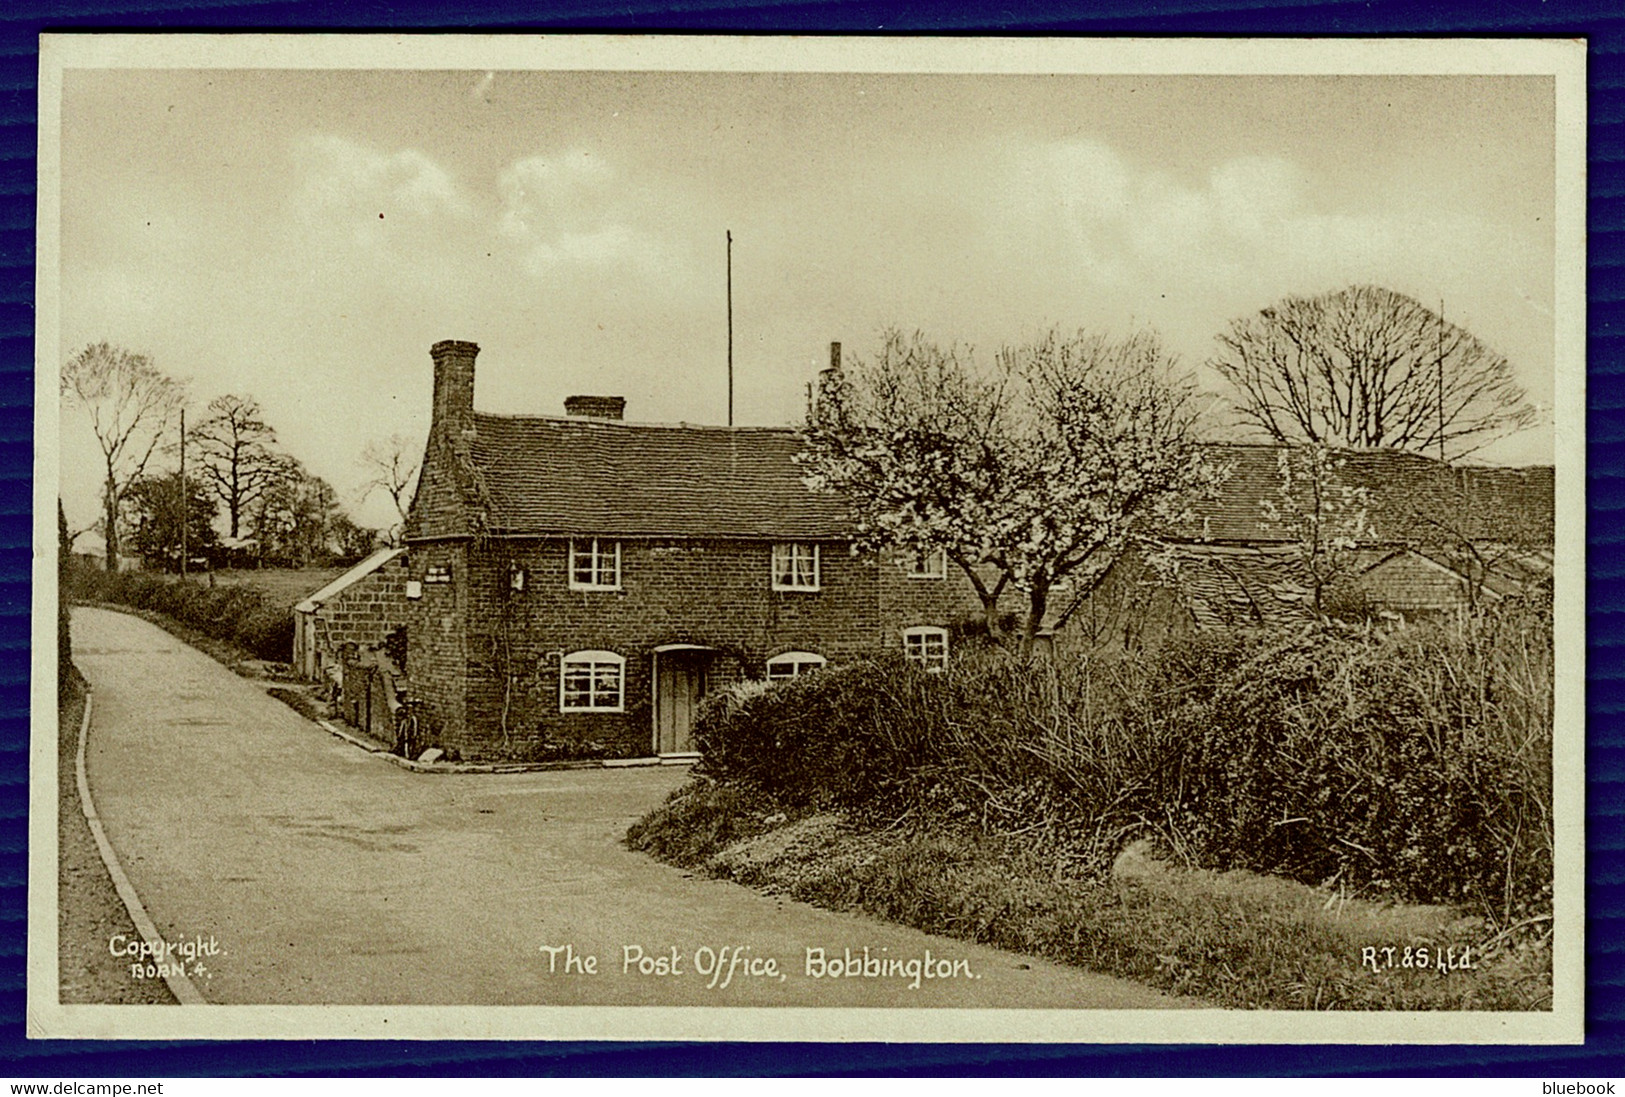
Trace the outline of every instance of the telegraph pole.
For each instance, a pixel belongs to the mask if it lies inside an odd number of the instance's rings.
[[[726,266],[727,304],[727,366],[728,370],[727,423],[730,427],[734,424],[734,353],[731,263],[732,241],[731,230],[726,230],[727,258]]]

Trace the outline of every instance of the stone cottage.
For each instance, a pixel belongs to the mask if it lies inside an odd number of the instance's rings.
[[[358,650],[376,649],[385,643],[392,632],[406,625],[407,560],[403,548],[379,549],[294,606],[294,664],[296,672],[308,679],[319,680],[341,665],[341,654],[347,644]]]
[[[418,489],[407,520],[408,677],[435,742],[464,758],[680,757],[691,754],[694,711],[707,691],[736,680],[782,678],[888,648],[930,665],[947,662],[951,625],[980,607],[968,583],[938,558],[897,562],[853,553],[842,503],[808,491],[793,460],[801,446],[793,430],[628,423],[620,397],[571,397],[563,417],[498,415],[474,411],[476,344],[445,340],[431,348],[434,376],[432,423]]]

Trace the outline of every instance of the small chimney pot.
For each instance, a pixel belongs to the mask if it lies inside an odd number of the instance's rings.
[[[569,416],[616,420],[623,420],[626,401],[624,397],[612,396],[572,395],[566,398],[564,402],[565,413]]]

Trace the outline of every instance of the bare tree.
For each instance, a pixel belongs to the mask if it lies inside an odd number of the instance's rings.
[[[387,439],[371,441],[365,446],[361,456],[361,464],[373,476],[364,484],[363,499],[379,488],[389,495],[399,515],[400,523],[391,531],[392,539],[404,526],[418,477],[423,446],[412,442],[401,434],[392,434]]]
[[[1289,297],[1251,317],[1237,320],[1218,339],[1222,350],[1209,362],[1231,385],[1240,418],[1280,442],[1352,448],[1391,447],[1455,459],[1498,437],[1532,425],[1536,416],[1507,359],[1470,334],[1407,296],[1376,286],[1358,285],[1313,298]]]
[[[231,538],[237,539],[253,505],[275,482],[281,471],[275,430],[264,421],[261,408],[251,396],[228,395],[218,396],[208,404],[204,419],[188,432],[188,442],[197,454],[200,476],[209,491],[225,508]]]
[[[103,455],[103,520],[107,571],[118,570],[120,505],[131,484],[141,478],[185,401],[185,386],[156,368],[148,357],[103,342],[85,347],[68,360],[61,374],[61,393],[66,401],[85,410]]]
[[[1026,596],[1020,646],[1029,651],[1058,583],[1091,590],[1130,543],[1186,517],[1186,500],[1211,489],[1223,472],[1209,465],[1191,430],[1195,413],[1188,384],[1173,376],[1172,363],[1153,334],[1140,333],[1119,341],[1096,335],[1049,336],[1001,353],[991,371],[978,371],[967,353],[889,332],[877,358],[847,370],[826,372],[804,431],[808,485],[844,494],[855,512],[859,548],[945,553],[963,572],[983,603],[989,633],[1002,640],[998,599],[1011,586]]]

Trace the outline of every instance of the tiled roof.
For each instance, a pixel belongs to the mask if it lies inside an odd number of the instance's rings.
[[[1550,550],[1530,550],[1519,547],[1492,544],[1484,544],[1480,550],[1487,564],[1487,570],[1483,577],[1483,588],[1495,596],[1526,595],[1551,584],[1554,568],[1554,553]],[[1459,563],[1432,553],[1416,553],[1426,559],[1459,575],[1464,575]]]
[[[656,425],[578,418],[524,417],[476,414],[472,455],[492,504],[491,524],[497,532],[533,534],[582,533],[628,536],[815,539],[844,537],[851,529],[844,505],[835,497],[809,491],[793,458],[803,447],[796,433],[786,429]]]
[[[491,526],[499,533],[790,539],[839,538],[851,534],[847,510],[838,498],[808,490],[794,456],[803,448],[797,433],[788,429],[645,424],[579,417],[505,416],[477,413],[471,453],[492,505]],[[1371,489],[1371,523],[1379,540],[1396,542],[1420,537],[1419,516],[1449,516],[1476,540],[1505,538],[1509,524],[1551,539],[1553,469],[1452,468],[1430,458],[1400,451],[1349,451],[1339,477],[1350,486]],[[1263,501],[1280,499],[1279,446],[1213,444],[1208,453],[1230,473],[1214,498],[1194,502],[1194,521],[1181,532],[1185,538],[1244,544],[1279,544],[1292,539],[1286,530],[1265,520]]]
[[[1368,518],[1378,540],[1399,541],[1424,536],[1423,517],[1449,522],[1474,540],[1506,538],[1509,524],[1518,527],[1518,535],[1537,541],[1551,539],[1554,478],[1552,467],[1516,468],[1449,466],[1431,458],[1394,449],[1345,452],[1338,479],[1351,488],[1368,488],[1372,502]],[[1195,519],[1184,535],[1224,542],[1257,543],[1282,542],[1292,538],[1280,525],[1266,522],[1263,501],[1280,501],[1280,446],[1215,444],[1209,447],[1210,459],[1230,471],[1214,498],[1195,501],[1191,508]]]
[[[1244,628],[1289,626],[1313,621],[1313,596],[1293,550],[1191,545],[1174,549],[1169,586],[1201,628]]]

